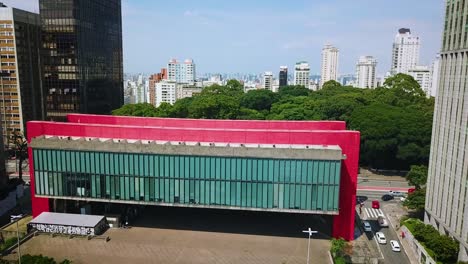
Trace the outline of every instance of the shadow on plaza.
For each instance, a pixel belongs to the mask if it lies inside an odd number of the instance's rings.
[[[311,228],[320,232],[312,238],[319,239],[330,239],[333,220],[331,216],[323,216],[303,214],[280,213],[230,210],[213,209],[148,206],[129,224],[132,226],[167,229],[184,230],[229,233],[259,235],[303,238],[308,236],[301,231]]]

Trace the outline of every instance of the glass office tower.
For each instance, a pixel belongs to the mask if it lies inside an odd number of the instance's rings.
[[[75,113],[107,114],[123,105],[122,35],[121,0],[39,0],[42,32],[42,44],[43,86],[46,95],[45,110],[46,120],[64,121],[67,113]]]

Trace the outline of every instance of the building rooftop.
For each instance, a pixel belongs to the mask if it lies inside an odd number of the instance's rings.
[[[70,214],[63,213],[43,212],[29,223],[40,224],[59,225],[68,226],[91,227],[95,227],[99,222],[103,220],[104,216],[94,215]]]

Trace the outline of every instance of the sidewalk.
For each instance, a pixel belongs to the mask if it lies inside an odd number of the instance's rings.
[[[418,264],[418,258],[414,251],[412,249],[407,240],[402,238],[401,235],[400,220],[402,216],[407,215],[407,211],[396,204],[386,204],[385,206],[387,214],[387,217],[390,222],[391,225],[397,227],[396,229],[395,227],[395,232],[397,232],[397,235],[399,242],[409,259],[412,264]]]

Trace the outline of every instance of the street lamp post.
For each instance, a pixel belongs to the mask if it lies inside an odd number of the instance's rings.
[[[314,234],[318,233],[318,231],[312,231],[310,227],[309,226],[308,230],[301,231],[304,233],[308,233],[308,245],[307,260],[307,264],[309,264],[310,248],[310,239],[313,233]]]
[[[19,264],[21,264],[21,260],[20,243],[19,228],[18,224],[19,220],[20,219],[24,216],[20,215],[11,215],[11,220],[17,221],[16,222],[17,232],[18,254],[18,258]]]

